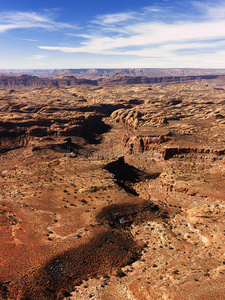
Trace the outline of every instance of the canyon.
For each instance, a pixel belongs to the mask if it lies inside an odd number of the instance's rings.
[[[84,68],[82,69],[0,69],[0,74],[9,76],[25,74],[35,76],[48,78],[52,78],[60,76],[74,76],[78,78],[90,79],[93,78],[112,78],[119,75],[119,76],[123,75],[136,77],[140,76],[153,77],[162,77],[185,76],[191,76],[214,75],[225,75],[225,69],[189,68],[125,68],[117,69],[91,68]]]
[[[209,75],[175,76],[166,76],[156,77],[140,76],[120,75],[116,75],[112,77],[105,76],[101,77],[92,78],[80,78],[79,74],[75,74],[79,76],[77,77],[70,75],[58,76],[50,78],[33,76],[25,74],[15,75],[10,76],[2,74],[0,77],[0,89],[22,89],[26,88],[30,89],[32,88],[55,87],[64,87],[81,85],[104,86],[117,86],[137,84],[176,84],[185,83],[192,84],[190,83],[204,84],[208,84],[215,87],[220,88],[225,84],[225,75]]]
[[[225,261],[225,141],[224,137],[225,123],[225,87],[223,75],[198,75],[183,77],[136,77],[118,75],[114,77],[79,78],[64,74],[57,78],[42,78],[31,75],[0,75],[0,225],[1,246],[0,251],[0,298],[21,300],[70,299],[114,300],[118,299],[133,300],[180,299],[197,300],[224,299]]]

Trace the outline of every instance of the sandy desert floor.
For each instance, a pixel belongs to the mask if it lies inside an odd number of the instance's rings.
[[[54,299],[91,300],[148,300],[152,299],[175,300],[200,300],[225,299],[225,94],[225,90],[201,84],[178,84],[174,85],[132,85],[113,87],[80,86],[61,88],[42,88],[26,90],[0,90],[0,242],[0,299],[35,300]]]

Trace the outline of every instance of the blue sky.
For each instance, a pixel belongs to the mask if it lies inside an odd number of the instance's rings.
[[[225,0],[208,1],[187,1],[163,0],[159,1],[137,0],[92,1],[88,0],[71,1],[47,0],[30,1],[26,0],[9,0],[0,2],[0,69],[11,68],[27,69],[63,68],[225,68]]]

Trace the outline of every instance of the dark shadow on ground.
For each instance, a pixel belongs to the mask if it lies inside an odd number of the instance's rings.
[[[138,195],[136,191],[132,188],[132,184],[134,183],[141,182],[147,179],[155,179],[161,174],[159,173],[148,173],[144,171],[138,169],[124,162],[124,157],[120,157],[119,159],[110,163],[105,166],[105,169],[109,171],[110,173],[114,174],[118,185],[124,189],[127,192],[134,195]]]
[[[129,229],[132,222],[141,223],[152,220],[162,221],[161,214],[163,210],[152,202],[141,199],[138,197],[130,197],[129,202],[110,205],[105,207],[96,214],[96,219],[99,223],[92,231],[92,238],[88,241],[81,240],[79,245],[52,257],[41,268],[37,269],[33,268],[29,271],[23,277],[8,283],[0,283],[0,294],[7,299],[34,300],[51,300],[64,299],[65,295],[69,295],[76,286],[82,284],[83,280],[105,274],[112,274],[116,269],[133,263],[141,257],[141,252],[146,245],[138,243],[135,240]]]
[[[106,124],[101,120],[94,126],[91,125],[85,126],[83,135],[81,135],[86,141],[89,144],[98,144],[101,142],[102,138],[102,136],[101,135],[105,133],[110,131],[111,128],[112,127]]]

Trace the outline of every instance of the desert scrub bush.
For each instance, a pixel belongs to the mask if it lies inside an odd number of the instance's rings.
[[[145,242],[142,247],[143,250],[145,248],[148,247],[148,242]]]
[[[165,212],[162,212],[161,216],[164,220],[165,219],[169,218],[169,213],[167,211],[163,211]]]
[[[115,275],[117,276],[115,277],[121,277],[119,278],[126,276],[126,274],[121,270],[123,269],[118,268],[116,271]]]
[[[62,296],[67,297],[71,296],[71,293],[64,289],[62,289],[61,292]]]
[[[80,202],[84,204],[89,204],[87,203],[89,202],[84,199],[80,200]]]
[[[126,264],[124,265],[130,265],[139,259],[139,255],[136,251],[132,251],[131,249],[131,253],[127,260]]]
[[[93,273],[91,277],[93,280],[93,278],[97,279],[98,276],[97,273]]]

